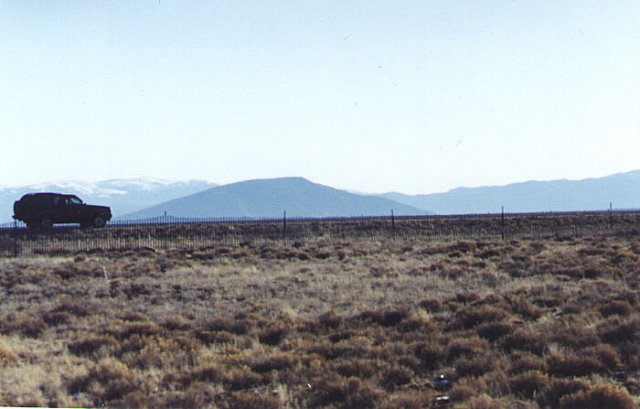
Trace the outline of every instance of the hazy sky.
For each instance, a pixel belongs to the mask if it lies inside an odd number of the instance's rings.
[[[300,176],[336,187],[371,192],[431,193],[461,186],[493,185],[533,179],[582,178],[640,169],[640,0],[453,1],[404,0],[231,1],[58,1],[0,0],[0,186],[59,180],[97,180],[143,176],[168,179],[204,179],[223,184],[253,178]]]

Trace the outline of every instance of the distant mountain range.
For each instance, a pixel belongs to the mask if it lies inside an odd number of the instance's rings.
[[[252,180],[216,187],[178,199],[173,200],[124,216],[125,219],[141,219],[159,216],[164,214],[179,217],[237,217],[260,218],[280,218],[286,210],[287,217],[373,216],[394,214],[401,215],[425,214],[423,210],[385,198],[351,193],[315,183],[299,177]]]
[[[67,181],[63,182],[54,182],[18,187],[0,187],[0,223],[12,222],[13,208],[13,203],[26,193],[33,192],[54,192],[75,194],[87,203],[109,205],[115,217],[145,208],[180,197],[210,188],[217,185],[205,181],[195,180],[175,182],[156,179],[142,178],[134,179],[117,179],[98,182]]]
[[[609,208],[610,204],[617,209],[640,209],[640,170],[603,177],[579,180],[532,181],[493,187],[459,188],[444,193],[420,195],[407,195],[399,193],[388,193],[379,196],[440,214],[499,213],[503,205],[506,212],[576,211],[581,210],[603,210]]]
[[[66,182],[0,189],[0,224],[11,221],[13,202],[27,192],[46,191],[78,194],[85,202],[111,206],[115,218],[124,219],[151,218],[165,215],[177,217],[238,217],[259,218],[282,217],[284,211],[291,217],[315,217],[389,215],[392,211],[397,215],[498,213],[503,205],[506,212],[521,212],[599,210],[607,209],[610,204],[616,209],[640,209],[640,170],[598,178],[579,180],[534,181],[491,187],[459,188],[443,193],[416,195],[389,193],[378,195],[357,194],[314,183],[300,177],[252,180],[220,186],[203,180],[172,182],[146,178],[102,181],[97,183],[77,182]]]

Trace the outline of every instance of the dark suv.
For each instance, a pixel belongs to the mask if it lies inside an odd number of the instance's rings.
[[[111,219],[112,215],[109,207],[84,204],[81,199],[74,195],[54,193],[33,193],[24,195],[19,201],[14,202],[14,219],[25,222],[29,228],[35,228],[50,229],[54,223],[78,223],[83,227],[104,227],[107,221]]]

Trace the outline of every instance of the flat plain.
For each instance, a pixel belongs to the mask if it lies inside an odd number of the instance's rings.
[[[0,405],[29,406],[272,408],[589,408],[635,408],[640,394],[640,236],[594,237],[547,239],[438,241],[404,239],[351,241],[318,237],[294,242],[248,243],[191,248],[97,251],[0,259]]]

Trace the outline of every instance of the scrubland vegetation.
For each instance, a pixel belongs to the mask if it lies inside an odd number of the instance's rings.
[[[0,405],[53,406],[265,408],[562,408],[634,408],[640,392],[640,278],[640,238],[636,237],[435,242],[403,240],[351,242],[318,238],[292,243],[222,245],[195,249],[116,251],[0,259]]]

